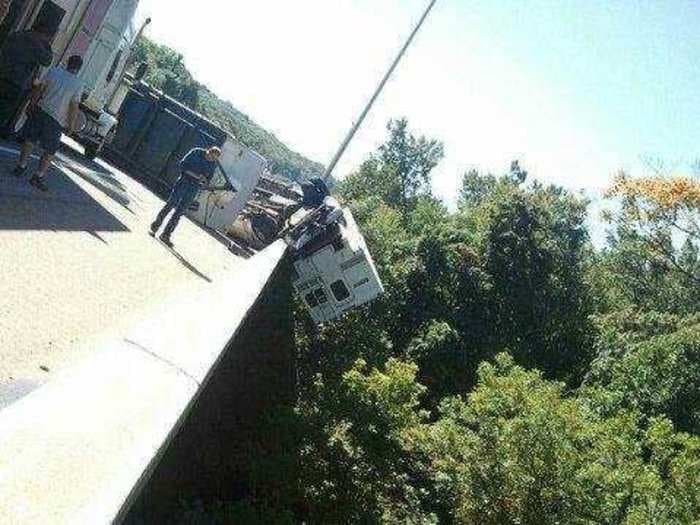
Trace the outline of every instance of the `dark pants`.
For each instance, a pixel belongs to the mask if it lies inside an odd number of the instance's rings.
[[[45,112],[37,108],[28,118],[20,134],[23,141],[39,145],[47,155],[55,155],[61,144],[61,140],[63,132],[63,128],[61,124]]]
[[[165,205],[158,215],[151,227],[154,232],[159,228],[167,215],[172,210],[174,210],[172,217],[164,229],[163,236],[169,238],[177,226],[181,217],[187,210],[194,201],[199,190],[198,184],[188,176],[181,176],[176,183]]]
[[[8,136],[12,134],[14,130],[12,128],[21,107],[26,98],[27,94],[26,90],[6,80],[0,79],[0,134],[4,136]]]

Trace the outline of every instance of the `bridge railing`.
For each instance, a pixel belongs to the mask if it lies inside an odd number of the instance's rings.
[[[237,340],[256,314],[272,290],[270,281],[289,282],[285,275],[280,277],[286,246],[280,241],[244,263],[225,280],[216,282],[202,296],[183,296],[133,328],[125,338],[106,344],[89,360],[0,412],[0,523],[33,523],[108,523],[124,521],[144,491],[156,491],[166,499],[169,491],[158,489],[159,471],[177,459],[178,450],[208,446],[200,435],[187,427],[208,427],[206,440],[236,439],[235,435],[222,436],[219,430],[240,424],[241,417],[227,396],[226,385],[238,380],[232,391],[248,392],[245,368],[230,376],[231,366],[254,366],[255,360],[245,355],[278,352],[277,369],[266,373],[281,376],[270,388],[292,388],[292,351],[287,348],[252,348],[249,337],[243,347]],[[181,470],[180,486],[173,489],[176,493],[201,474],[194,472],[185,477],[188,468],[203,468],[192,458]],[[252,393],[272,402],[277,398],[262,391]],[[171,502],[151,500],[152,506],[166,508]],[[289,310],[290,304],[276,304],[276,309]],[[265,390],[265,383],[258,381],[254,388]],[[286,296],[273,299],[277,303],[288,300]],[[154,511],[139,504],[142,512]],[[223,405],[215,408],[217,398]],[[231,421],[222,421],[229,413]],[[264,409],[264,401],[257,409]]]

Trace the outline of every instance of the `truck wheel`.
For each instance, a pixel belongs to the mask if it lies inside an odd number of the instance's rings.
[[[90,144],[88,145],[84,145],[84,157],[89,160],[91,161],[95,159],[97,157],[98,153],[98,147],[94,145]]]

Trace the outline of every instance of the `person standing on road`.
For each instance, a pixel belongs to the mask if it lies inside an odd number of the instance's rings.
[[[29,180],[29,184],[42,191],[48,191],[45,181],[45,176],[60,145],[63,132],[67,130],[72,132],[75,128],[84,87],[77,76],[83,64],[83,59],[77,55],[69,57],[66,69],[57,66],[50,69],[41,83],[35,86],[28,111],[29,117],[21,132],[23,141],[18,164],[12,173],[17,177],[23,176],[27,169],[29,159],[36,142],[43,150],[38,170]]]
[[[152,224],[150,230],[150,235],[154,237],[169,212],[174,209],[173,215],[159,238],[167,246],[172,247],[171,235],[177,226],[181,217],[194,201],[199,191],[204,187],[208,185],[213,177],[221,155],[221,149],[217,147],[211,147],[207,149],[194,148],[183,158],[179,165],[180,175],[166,203]]]
[[[11,126],[23,102],[29,93],[39,66],[49,67],[53,60],[50,32],[47,28],[41,26],[32,30],[14,33],[8,37],[0,53],[0,135],[7,136],[12,134]]]

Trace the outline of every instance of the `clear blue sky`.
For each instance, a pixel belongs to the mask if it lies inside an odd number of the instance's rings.
[[[448,158],[435,172],[435,193],[453,203],[462,173],[471,166],[500,172],[516,157],[539,179],[595,192],[606,185],[610,175],[622,167],[639,173],[641,155],[660,157],[680,170],[700,155],[700,2],[687,0],[559,0],[439,0],[433,14],[336,174],[350,173],[381,141],[389,117],[407,116],[414,128],[445,141]],[[197,8],[170,0],[142,0],[141,12],[154,18],[149,35],[182,51],[188,65],[201,80],[301,152],[326,164],[428,0],[257,0],[253,2],[197,1]]]
[[[697,31],[700,20],[700,1],[598,1],[588,0],[584,2],[564,1],[534,1],[458,2],[454,4],[457,14],[449,31],[459,32],[457,20],[467,21],[464,33],[474,31],[475,39],[463,38],[461,42],[480,54],[488,55],[489,50],[507,60],[526,77],[540,85],[555,100],[566,106],[575,120],[569,123],[575,127],[577,122],[597,137],[598,144],[629,160],[641,154],[658,154],[672,161],[700,153],[700,121],[697,117],[700,106],[700,39]]]

